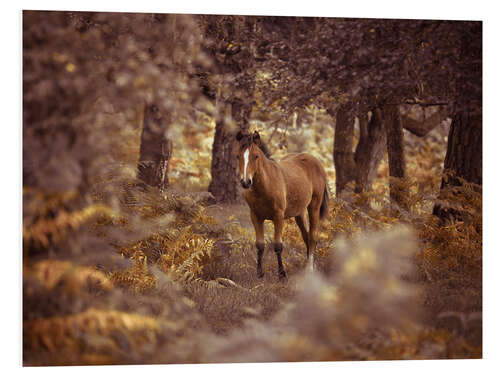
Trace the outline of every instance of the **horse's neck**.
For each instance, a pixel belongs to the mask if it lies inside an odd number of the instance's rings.
[[[274,173],[275,175],[274,167],[275,169],[274,162],[266,157],[263,152],[261,152],[262,162],[262,167],[259,169],[257,178],[255,182],[256,183],[255,190],[258,192],[266,192],[270,189],[272,189],[273,177]]]

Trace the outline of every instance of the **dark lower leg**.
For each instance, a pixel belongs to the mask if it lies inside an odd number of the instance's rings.
[[[283,266],[282,262],[282,258],[281,255],[283,247],[282,243],[275,243],[274,245],[274,249],[277,257],[278,265],[278,270],[279,278],[282,279],[286,277],[286,273]]]

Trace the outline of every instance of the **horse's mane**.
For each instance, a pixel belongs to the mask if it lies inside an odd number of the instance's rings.
[[[272,160],[270,153],[267,147],[262,141],[259,137],[259,141],[255,143],[264,154],[267,158]],[[250,135],[245,134],[240,141],[240,146],[243,148],[249,147],[253,140],[252,141],[252,136]]]
[[[267,147],[263,142],[259,142],[258,146],[259,146],[260,149],[268,159],[271,159],[270,153]]]

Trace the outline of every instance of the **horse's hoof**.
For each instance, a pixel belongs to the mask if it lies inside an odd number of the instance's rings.
[[[262,270],[258,270],[257,272],[257,276],[259,279],[264,277],[264,272]]]
[[[285,271],[283,270],[284,271],[280,271],[279,274],[279,280],[282,281],[286,280],[287,276]]]

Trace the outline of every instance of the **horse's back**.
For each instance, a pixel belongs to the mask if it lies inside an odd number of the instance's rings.
[[[279,165],[284,177],[287,191],[287,212],[286,217],[298,216],[312,200],[313,196],[322,197],[326,184],[326,174],[319,160],[310,154],[304,153],[299,153],[295,154],[289,154],[280,160]]]
[[[322,182],[326,182],[326,173],[319,160],[315,157],[309,154],[305,153],[292,153],[287,155],[280,160],[279,164],[282,170],[287,174],[300,174],[306,176],[310,180],[321,180]]]

